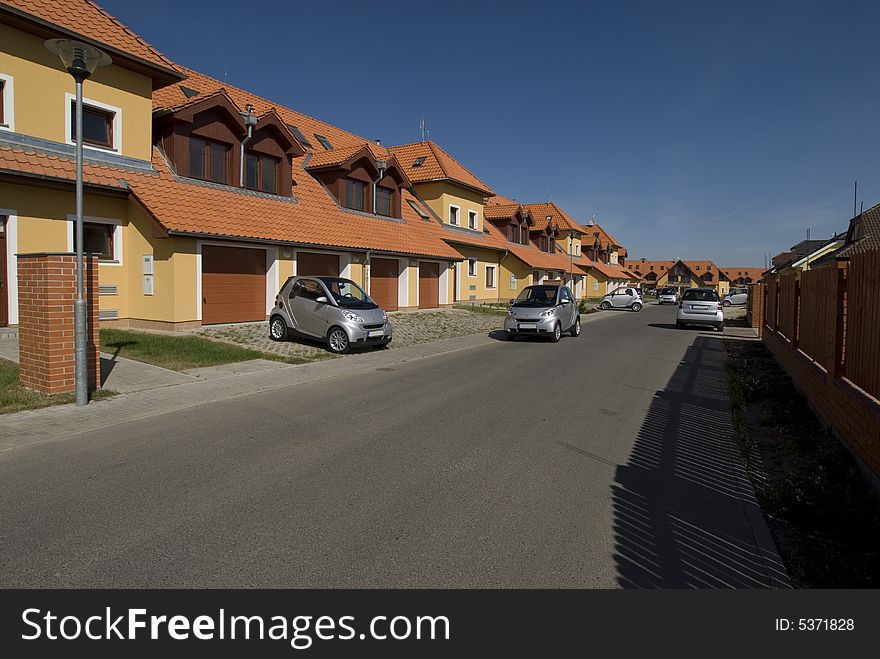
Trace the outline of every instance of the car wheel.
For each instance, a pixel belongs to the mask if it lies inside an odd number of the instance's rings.
[[[602,301],[599,306],[600,309],[604,311],[604,310],[608,310],[610,307],[610,303],[607,301]]]
[[[642,309],[642,304],[638,302],[634,302],[631,306],[631,307],[634,312],[638,312]]]
[[[328,334],[327,339],[327,345],[329,350],[336,354],[345,354],[350,351],[351,345],[348,337],[345,331],[339,327],[333,327]]]
[[[557,343],[561,339],[562,333],[561,325],[557,322],[554,328],[553,333],[551,337],[551,342]]]
[[[579,316],[575,319],[575,323],[571,330],[571,337],[579,337],[581,330],[581,322]]]
[[[722,323],[714,327],[714,330],[723,332],[725,327],[725,325],[722,321]]]
[[[724,300],[721,304],[725,307],[729,307],[731,306],[731,302],[728,300]]]
[[[269,332],[270,339],[274,341],[285,341],[290,337],[286,323],[282,317],[278,316],[274,316],[270,321]]]

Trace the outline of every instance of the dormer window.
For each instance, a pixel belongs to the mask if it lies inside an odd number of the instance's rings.
[[[366,188],[366,183],[362,181],[351,179],[345,179],[345,196],[344,205],[348,208],[361,211],[365,210]]]
[[[195,137],[191,137],[189,141],[190,145],[189,152],[189,177],[225,184],[229,183],[229,146],[222,143]]]
[[[246,187],[252,190],[256,190],[273,194],[277,193],[278,189],[278,173],[280,160],[271,156],[250,152],[246,152]]]

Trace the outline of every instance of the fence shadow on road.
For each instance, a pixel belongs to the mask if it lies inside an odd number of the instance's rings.
[[[619,586],[627,588],[750,588],[787,586],[786,572],[774,552],[762,551],[756,542],[749,516],[760,513],[735,444],[724,369],[726,354],[722,339],[698,335],[664,390],[657,392],[643,421],[628,463],[618,467],[613,488],[615,555]]]

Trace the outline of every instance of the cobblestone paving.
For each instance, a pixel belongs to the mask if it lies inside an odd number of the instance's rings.
[[[451,309],[390,314],[394,337],[388,349],[400,348],[458,336],[486,333],[501,328],[504,316],[477,313]],[[278,355],[320,359],[330,356],[322,343],[296,339],[285,342],[275,342],[269,339],[267,322],[201,328],[196,334],[209,339],[230,343]]]

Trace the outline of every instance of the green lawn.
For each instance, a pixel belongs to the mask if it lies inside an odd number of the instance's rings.
[[[178,371],[194,368],[224,364],[256,359],[267,359],[295,364],[310,362],[307,358],[292,356],[286,357],[193,336],[172,336],[117,329],[101,329],[100,333],[101,351],[117,356],[143,362]]]
[[[27,389],[19,383],[19,366],[13,362],[0,358],[0,414],[4,414],[75,402],[73,393],[53,395],[49,395]],[[100,390],[92,394],[92,401],[112,396],[115,392]]]

